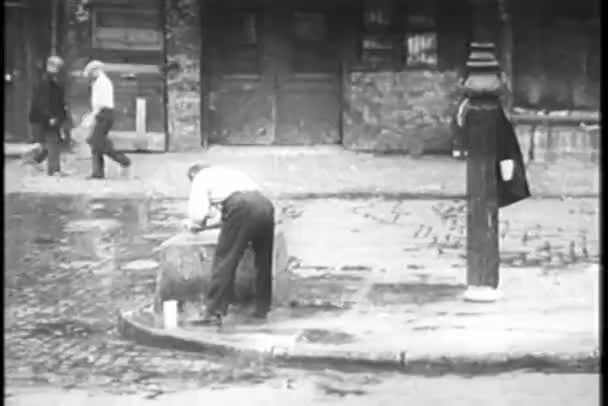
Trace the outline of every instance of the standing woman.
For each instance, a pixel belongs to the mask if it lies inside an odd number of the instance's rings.
[[[51,56],[47,59],[46,70],[39,83],[34,90],[29,116],[29,121],[36,126],[36,141],[40,143],[42,147],[33,158],[34,163],[40,163],[47,159],[47,174],[52,175],[56,174],[61,175],[60,161],[61,139],[61,131],[67,116],[64,85],[59,79],[59,75],[64,64],[62,59],[57,56]]]
[[[90,135],[87,141],[91,148],[92,156],[92,172],[89,179],[101,179],[105,177],[104,166],[104,155],[106,155],[121,165],[125,175],[131,164],[130,160],[125,154],[115,150],[113,144],[108,135],[113,125],[114,119],[114,93],[113,84],[104,71],[104,64],[96,59],[87,64],[83,71],[83,75],[92,80],[91,91],[91,112],[83,119],[85,126],[89,127],[93,127]]]
[[[503,208],[526,199],[531,196],[526,173],[526,168],[521,150],[513,124],[506,115],[503,105],[501,104],[498,109],[495,117],[496,121],[496,133],[487,135],[496,137],[497,157],[496,167],[497,171],[498,207]],[[467,114],[471,107],[469,97],[464,97],[460,102],[452,120],[452,126],[454,130],[454,143],[453,154],[455,158],[465,159],[468,155]]]

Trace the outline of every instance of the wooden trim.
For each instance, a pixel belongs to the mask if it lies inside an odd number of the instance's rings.
[[[513,105],[513,44],[513,35],[512,16],[510,0],[498,0],[498,7],[500,26],[500,47],[501,53],[498,57],[500,61],[501,69],[505,75],[506,86],[508,91],[506,95],[506,108],[510,110]]]
[[[168,152],[170,147],[169,120],[168,104],[169,100],[168,95],[168,79],[167,68],[168,64],[167,51],[167,17],[166,19],[167,11],[167,4],[169,0],[160,0],[159,13],[160,11],[160,19],[162,34],[162,71],[163,78],[162,85],[163,112],[165,117],[163,126],[164,128],[164,147],[163,152]]]
[[[566,116],[542,115],[531,113],[511,113],[511,117],[512,121],[518,124],[530,124],[537,125],[541,124],[550,125],[578,125],[581,123],[596,124],[600,123],[600,112],[576,112]]]
[[[117,52],[123,51],[127,51],[131,53],[144,52],[158,53],[162,52],[164,34],[164,30],[161,24],[161,10],[157,10],[153,8],[145,9],[138,9],[127,7],[118,7],[115,5],[100,4],[91,10],[91,46],[92,50],[101,50]],[[159,23],[155,31],[161,35],[161,40],[158,48],[134,48],[131,46],[124,48],[108,48],[99,46],[96,35],[97,27],[97,20],[100,12],[109,12],[129,14],[135,14],[158,15]],[[127,29],[130,27],[121,27]]]
[[[15,8],[30,8],[29,4],[26,4],[22,1],[7,1],[5,0],[4,3],[4,7]]]
[[[23,10],[23,37],[25,41],[24,50],[25,53],[24,58],[26,79],[23,91],[25,100],[25,108],[29,111],[32,101],[32,93],[33,85],[38,79],[36,76],[36,71],[34,66],[33,46],[31,33],[34,31],[31,28],[32,22],[32,18],[28,10]],[[32,140],[34,133],[34,127],[28,122],[25,127],[28,140]],[[24,119],[27,120],[28,115],[24,113]]]
[[[208,54],[207,46],[209,39],[208,37],[210,32],[208,25],[208,19],[207,17],[209,6],[208,0],[201,0],[199,3],[199,34],[200,46],[199,53],[200,57],[199,62],[199,81],[200,101],[199,106],[200,114],[200,128],[201,140],[200,144],[204,150],[208,148],[211,129],[212,127],[210,109],[210,99],[209,95],[211,87],[210,79],[211,73],[210,63],[211,59]]]

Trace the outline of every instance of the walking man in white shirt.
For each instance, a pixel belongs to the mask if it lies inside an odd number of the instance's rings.
[[[200,164],[193,164],[188,171],[188,177],[192,183],[188,209],[188,228],[194,232],[207,228],[221,227],[212,267],[212,277],[206,300],[206,312],[201,324],[221,324],[221,319],[227,312],[232,296],[236,270],[244,251],[250,242],[255,254],[255,265],[257,270],[256,289],[256,307],[252,317],[265,318],[270,309],[272,294],[272,261],[274,230],[274,207],[271,201],[262,194],[254,181],[241,172],[223,167]]]
[[[115,161],[119,163],[125,172],[130,167],[131,163],[128,157],[124,154],[115,150],[113,145],[108,136],[114,120],[114,93],[113,84],[104,71],[104,64],[99,61],[95,60],[88,63],[83,72],[84,76],[92,79],[91,94],[91,112],[85,119],[87,126],[94,126],[87,141],[91,147],[92,155],[92,173],[89,178],[96,179],[100,179],[105,177],[104,168],[104,155],[106,155]]]

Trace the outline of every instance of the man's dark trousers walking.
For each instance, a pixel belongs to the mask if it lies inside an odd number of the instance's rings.
[[[234,192],[225,200],[222,207],[222,225],[213,263],[213,273],[207,297],[207,315],[225,315],[233,295],[236,270],[245,250],[250,242],[255,254],[255,265],[257,270],[256,285],[256,310],[254,316],[265,317],[270,309],[272,297],[272,265],[274,230],[274,208],[270,200],[257,191]]]
[[[60,160],[61,142],[60,130],[57,128],[47,128],[43,127],[39,129],[40,133],[38,139],[42,146],[42,151],[33,158],[36,163],[40,164],[47,158],[47,174],[52,175],[60,172]]]
[[[124,167],[129,166],[130,162],[129,158],[124,154],[115,150],[112,142],[108,136],[113,124],[114,114],[112,109],[105,108],[98,113],[95,119],[94,127],[88,140],[92,153],[92,173],[91,177],[96,178],[102,178],[105,176],[104,169],[104,155],[106,155]]]
[[[67,116],[67,107],[65,101],[65,91],[63,82],[59,78],[59,74],[63,66],[63,60],[56,56],[52,56],[47,59],[46,71],[34,90],[32,100],[29,116],[29,120],[34,126],[36,133],[36,141],[40,143],[42,148],[33,158],[36,163],[40,163],[48,158],[47,165],[47,174],[52,175],[55,173],[60,173],[60,160],[61,140],[60,129],[65,123]]]

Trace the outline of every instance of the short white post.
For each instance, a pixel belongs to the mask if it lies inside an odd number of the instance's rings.
[[[147,141],[146,137],[147,131],[146,125],[147,115],[146,107],[147,109],[146,99],[139,96],[136,100],[136,124],[135,122],[136,130],[136,147],[139,149],[147,149]]]
[[[163,313],[164,329],[173,329],[177,327],[178,323],[177,318],[178,320],[178,313],[177,304],[178,304],[176,300],[171,300],[163,302]]]

